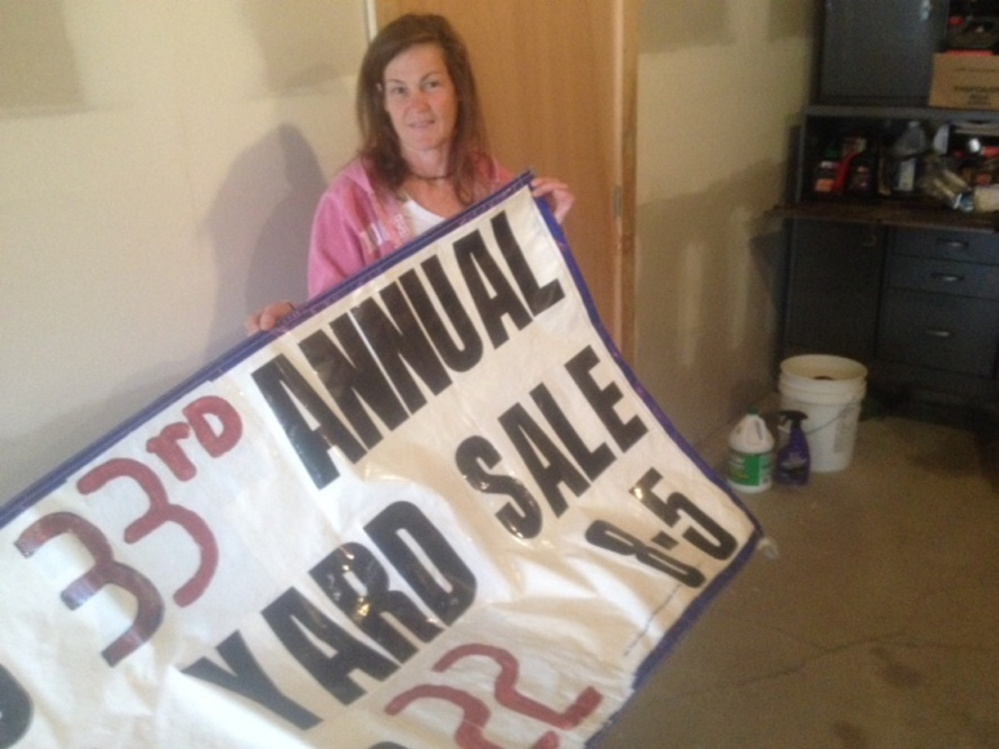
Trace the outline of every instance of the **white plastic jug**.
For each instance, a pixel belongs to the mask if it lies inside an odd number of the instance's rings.
[[[729,437],[729,454],[727,479],[730,486],[740,492],[751,493],[763,492],[772,486],[772,472],[774,439],[765,422],[755,409],[751,408],[735,427]]]

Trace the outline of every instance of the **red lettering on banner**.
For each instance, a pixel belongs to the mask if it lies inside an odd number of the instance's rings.
[[[45,516],[26,528],[14,543],[24,557],[29,557],[53,538],[65,533],[71,533],[77,537],[94,559],[94,566],[85,574],[73,582],[62,592],[61,597],[67,607],[74,610],[86,602],[97,592],[107,585],[113,585],[123,589],[135,597],[137,604],[137,613],[130,628],[101,652],[108,665],[114,666],[151,638],[162,622],[164,609],[161,597],[153,584],[135,569],[115,561],[111,545],[100,530],[78,515],[66,512],[57,512]]]
[[[74,533],[94,559],[94,567],[64,590],[61,596],[67,607],[75,610],[106,585],[115,585],[131,593],[138,600],[138,611],[131,627],[101,653],[112,667],[148,640],[160,626],[164,613],[162,598],[155,585],[138,571],[115,560],[111,543],[100,529],[78,515],[66,512],[55,512],[40,519],[26,529],[17,540],[16,546],[26,558],[51,539],[66,532]],[[197,546],[200,557],[197,570],[172,596],[176,604],[185,607],[197,601],[207,589],[217,569],[220,555],[215,536],[203,518],[191,509],[171,503],[163,483],[151,468],[134,459],[112,458],[90,470],[77,481],[77,489],[84,496],[94,494],[116,479],[132,479],[148,499],[148,510],[124,529],[123,540],[133,545],[171,522],[181,527]],[[188,423],[176,422],[168,425],[146,443],[147,451],[159,457],[177,480],[188,481],[196,475],[197,470],[180,443],[192,435],[211,458],[218,458],[235,447],[244,432],[238,411],[217,395],[197,398],[182,410]]]
[[[189,437],[192,432],[204,450],[213,458],[220,457],[233,448],[242,436],[242,422],[237,411],[225,400],[217,396],[203,396],[185,407],[182,412],[188,419],[188,423],[178,422],[166,425],[158,436],[152,438],[146,443],[147,451],[160,458],[178,480],[188,481],[196,475],[197,469],[180,445],[180,441]],[[216,418],[220,428],[217,433],[213,428],[208,416]]]
[[[518,660],[508,650],[482,644],[469,644],[452,649],[434,667],[434,671],[441,672],[448,670],[456,661],[473,656],[483,656],[494,660],[500,667],[500,672],[496,680],[494,694],[500,704],[516,712],[562,729],[570,729],[578,725],[595,710],[602,700],[602,695],[590,686],[584,689],[571,706],[561,713],[520,693],[515,687],[519,672]]]
[[[141,540],[166,523],[173,522],[181,526],[191,537],[200,550],[201,560],[196,573],[172,596],[179,606],[188,606],[199,598],[205,591],[218,565],[218,547],[211,530],[198,514],[186,508],[170,503],[162,483],[153,471],[144,465],[131,459],[115,458],[91,470],[78,481],[77,488],[84,495],[91,494],[117,478],[131,478],[140,486],[149,500],[149,511],[125,529],[124,540],[131,544]]]
[[[506,749],[486,739],[482,732],[491,717],[491,711],[483,702],[464,691],[441,685],[420,685],[396,697],[386,708],[387,713],[394,716],[418,699],[429,699],[434,698],[450,702],[456,705],[462,710],[463,718],[454,734],[455,743],[462,749]],[[531,747],[531,749],[556,749],[561,744],[558,737],[553,731],[546,731]]]
[[[205,396],[186,406],[183,411],[194,431],[195,436],[201,445],[212,458],[219,458],[234,447],[242,436],[242,422],[237,411],[225,400],[217,396]],[[222,429],[216,434],[206,416],[215,416]]]
[[[499,704],[519,714],[563,730],[573,729],[592,714],[602,701],[602,695],[593,687],[586,687],[568,708],[560,712],[521,693],[515,687],[519,674],[519,662],[513,654],[502,648],[477,643],[460,646],[448,652],[434,665],[433,670],[440,673],[448,670],[461,659],[476,656],[483,656],[496,662],[501,667],[494,684],[494,694]],[[423,684],[406,691],[392,700],[385,709],[389,715],[397,715],[416,700],[433,698],[451,702],[462,709],[463,719],[454,735],[456,744],[463,749],[504,749],[484,738],[482,732],[492,715],[488,707],[480,700],[464,691],[442,685]],[[547,731],[532,745],[532,749],[557,749],[561,743],[554,731]]]
[[[179,444],[180,440],[185,439],[191,435],[191,427],[187,424],[178,422],[170,424],[163,428],[158,436],[149,439],[146,444],[147,451],[159,457],[178,480],[188,481],[196,475],[197,469]]]

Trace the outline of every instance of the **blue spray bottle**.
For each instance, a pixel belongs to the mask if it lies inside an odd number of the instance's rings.
[[[779,412],[781,419],[780,433],[786,432],[787,436],[778,450],[777,455],[775,476],[779,483],[798,486],[807,484],[810,472],[810,453],[806,436],[801,423],[807,419],[807,414],[801,411],[789,410],[783,410]]]

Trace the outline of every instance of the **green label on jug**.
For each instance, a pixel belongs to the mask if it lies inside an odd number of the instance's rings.
[[[770,452],[750,454],[732,450],[728,462],[728,479],[730,483],[739,487],[750,488],[763,488],[771,484],[772,457]]]

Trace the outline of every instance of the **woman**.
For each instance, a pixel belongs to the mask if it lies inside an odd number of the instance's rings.
[[[310,297],[319,294],[442,221],[452,217],[508,182],[512,176],[490,156],[474,79],[465,45],[447,20],[439,15],[409,14],[389,23],[372,41],[361,64],[357,97],[357,113],[363,141],[359,156],[340,172],[321,200],[314,219],[308,263],[308,286]],[[567,186],[557,179],[540,177],[532,181],[532,194],[548,200],[560,224],[575,200]],[[271,328],[295,307],[289,302],[278,302],[249,317],[245,325],[250,333]]]

